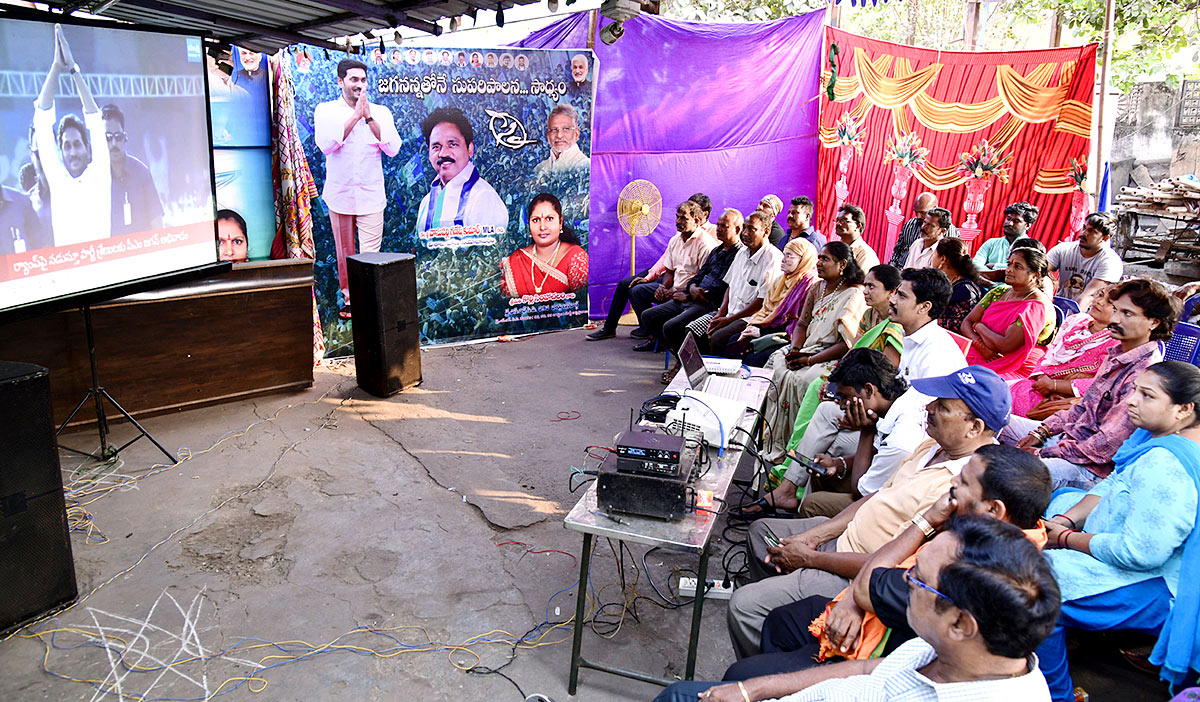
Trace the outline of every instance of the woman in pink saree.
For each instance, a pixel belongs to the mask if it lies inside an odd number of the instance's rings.
[[[1045,326],[1047,318],[1048,299],[1038,286],[1042,277],[1047,274],[1048,266],[1045,254],[1033,248],[1013,249],[1009,257],[1003,285],[997,285],[983,297],[963,322],[960,332],[973,342],[967,356],[967,364],[987,366],[1009,381],[1027,378],[1045,353],[1045,348],[1037,346],[1037,338]]]

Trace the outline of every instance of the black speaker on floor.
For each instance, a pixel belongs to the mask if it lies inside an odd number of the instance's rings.
[[[77,590],[51,406],[48,369],[31,364],[0,361],[0,635],[37,616],[73,601],[77,595]]]
[[[409,254],[379,253],[361,253],[347,258],[351,304],[353,313],[352,326],[357,385],[374,395],[384,398],[421,382],[420,343],[416,290],[415,257]]]

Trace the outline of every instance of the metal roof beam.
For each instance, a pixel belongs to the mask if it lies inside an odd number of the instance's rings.
[[[317,39],[294,32],[275,28],[201,10],[172,4],[158,0],[122,0],[122,5],[139,7],[164,13],[177,15],[213,24],[220,27],[261,36],[275,37],[291,43],[305,43],[330,49],[339,49],[337,45],[331,42]]]
[[[441,28],[435,23],[408,17],[406,12],[367,2],[363,0],[316,0],[320,4],[354,13],[362,17],[381,20],[386,23],[388,27],[405,26],[437,36],[441,33]]]

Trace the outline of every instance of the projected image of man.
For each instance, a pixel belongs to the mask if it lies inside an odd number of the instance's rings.
[[[322,196],[329,211],[338,267],[338,282],[344,301],[338,316],[346,320],[351,317],[346,257],[355,253],[355,231],[357,227],[360,252],[376,252],[380,250],[383,231],[383,214],[386,204],[381,158],[383,154],[394,157],[402,144],[389,108],[368,102],[366,64],[352,59],[344,59],[338,63],[337,72],[341,98],[318,104],[314,115],[316,144],[326,156],[326,178]]]
[[[579,148],[577,143],[580,136],[577,111],[568,104],[559,104],[552,109],[547,121],[546,134],[551,150],[550,156],[535,167],[535,173],[541,174],[547,172],[554,173],[590,167],[590,160]]]
[[[125,116],[116,105],[108,104],[101,108],[112,173],[112,235],[116,235],[140,232],[163,227],[163,208],[149,168],[141,161],[127,152],[129,139],[125,127]]]
[[[462,111],[456,108],[437,108],[422,123],[422,129],[427,142],[429,159],[437,175],[420,205],[417,218],[417,234],[433,229],[472,225],[491,226],[496,233],[503,233],[508,223],[508,213],[506,205],[491,185],[483,179],[472,161],[475,152],[473,128]]]
[[[50,245],[40,221],[28,197],[19,190],[0,185],[0,255],[17,254]]]
[[[35,104],[34,121],[35,138],[42,168],[50,193],[52,227],[54,245],[59,246],[109,237],[111,231],[111,176],[109,151],[105,146],[104,121],[78,66],[75,62],[61,26],[56,25],[52,64]],[[55,96],[60,76],[64,73],[70,74],[83,106],[83,118],[68,113],[58,122],[55,107]]]

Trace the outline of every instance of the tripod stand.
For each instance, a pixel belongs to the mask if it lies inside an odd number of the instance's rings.
[[[94,400],[100,441],[100,449],[98,453],[90,453],[59,445],[66,450],[98,460],[108,460],[144,436],[149,439],[173,464],[178,460],[119,404],[99,383],[93,330],[90,306],[84,305],[81,309],[83,316],[90,363],[91,386],[77,405],[55,432],[56,439],[91,398]],[[138,434],[132,439],[118,447],[111,446],[108,441],[109,428],[102,403],[106,400],[138,430]]]

